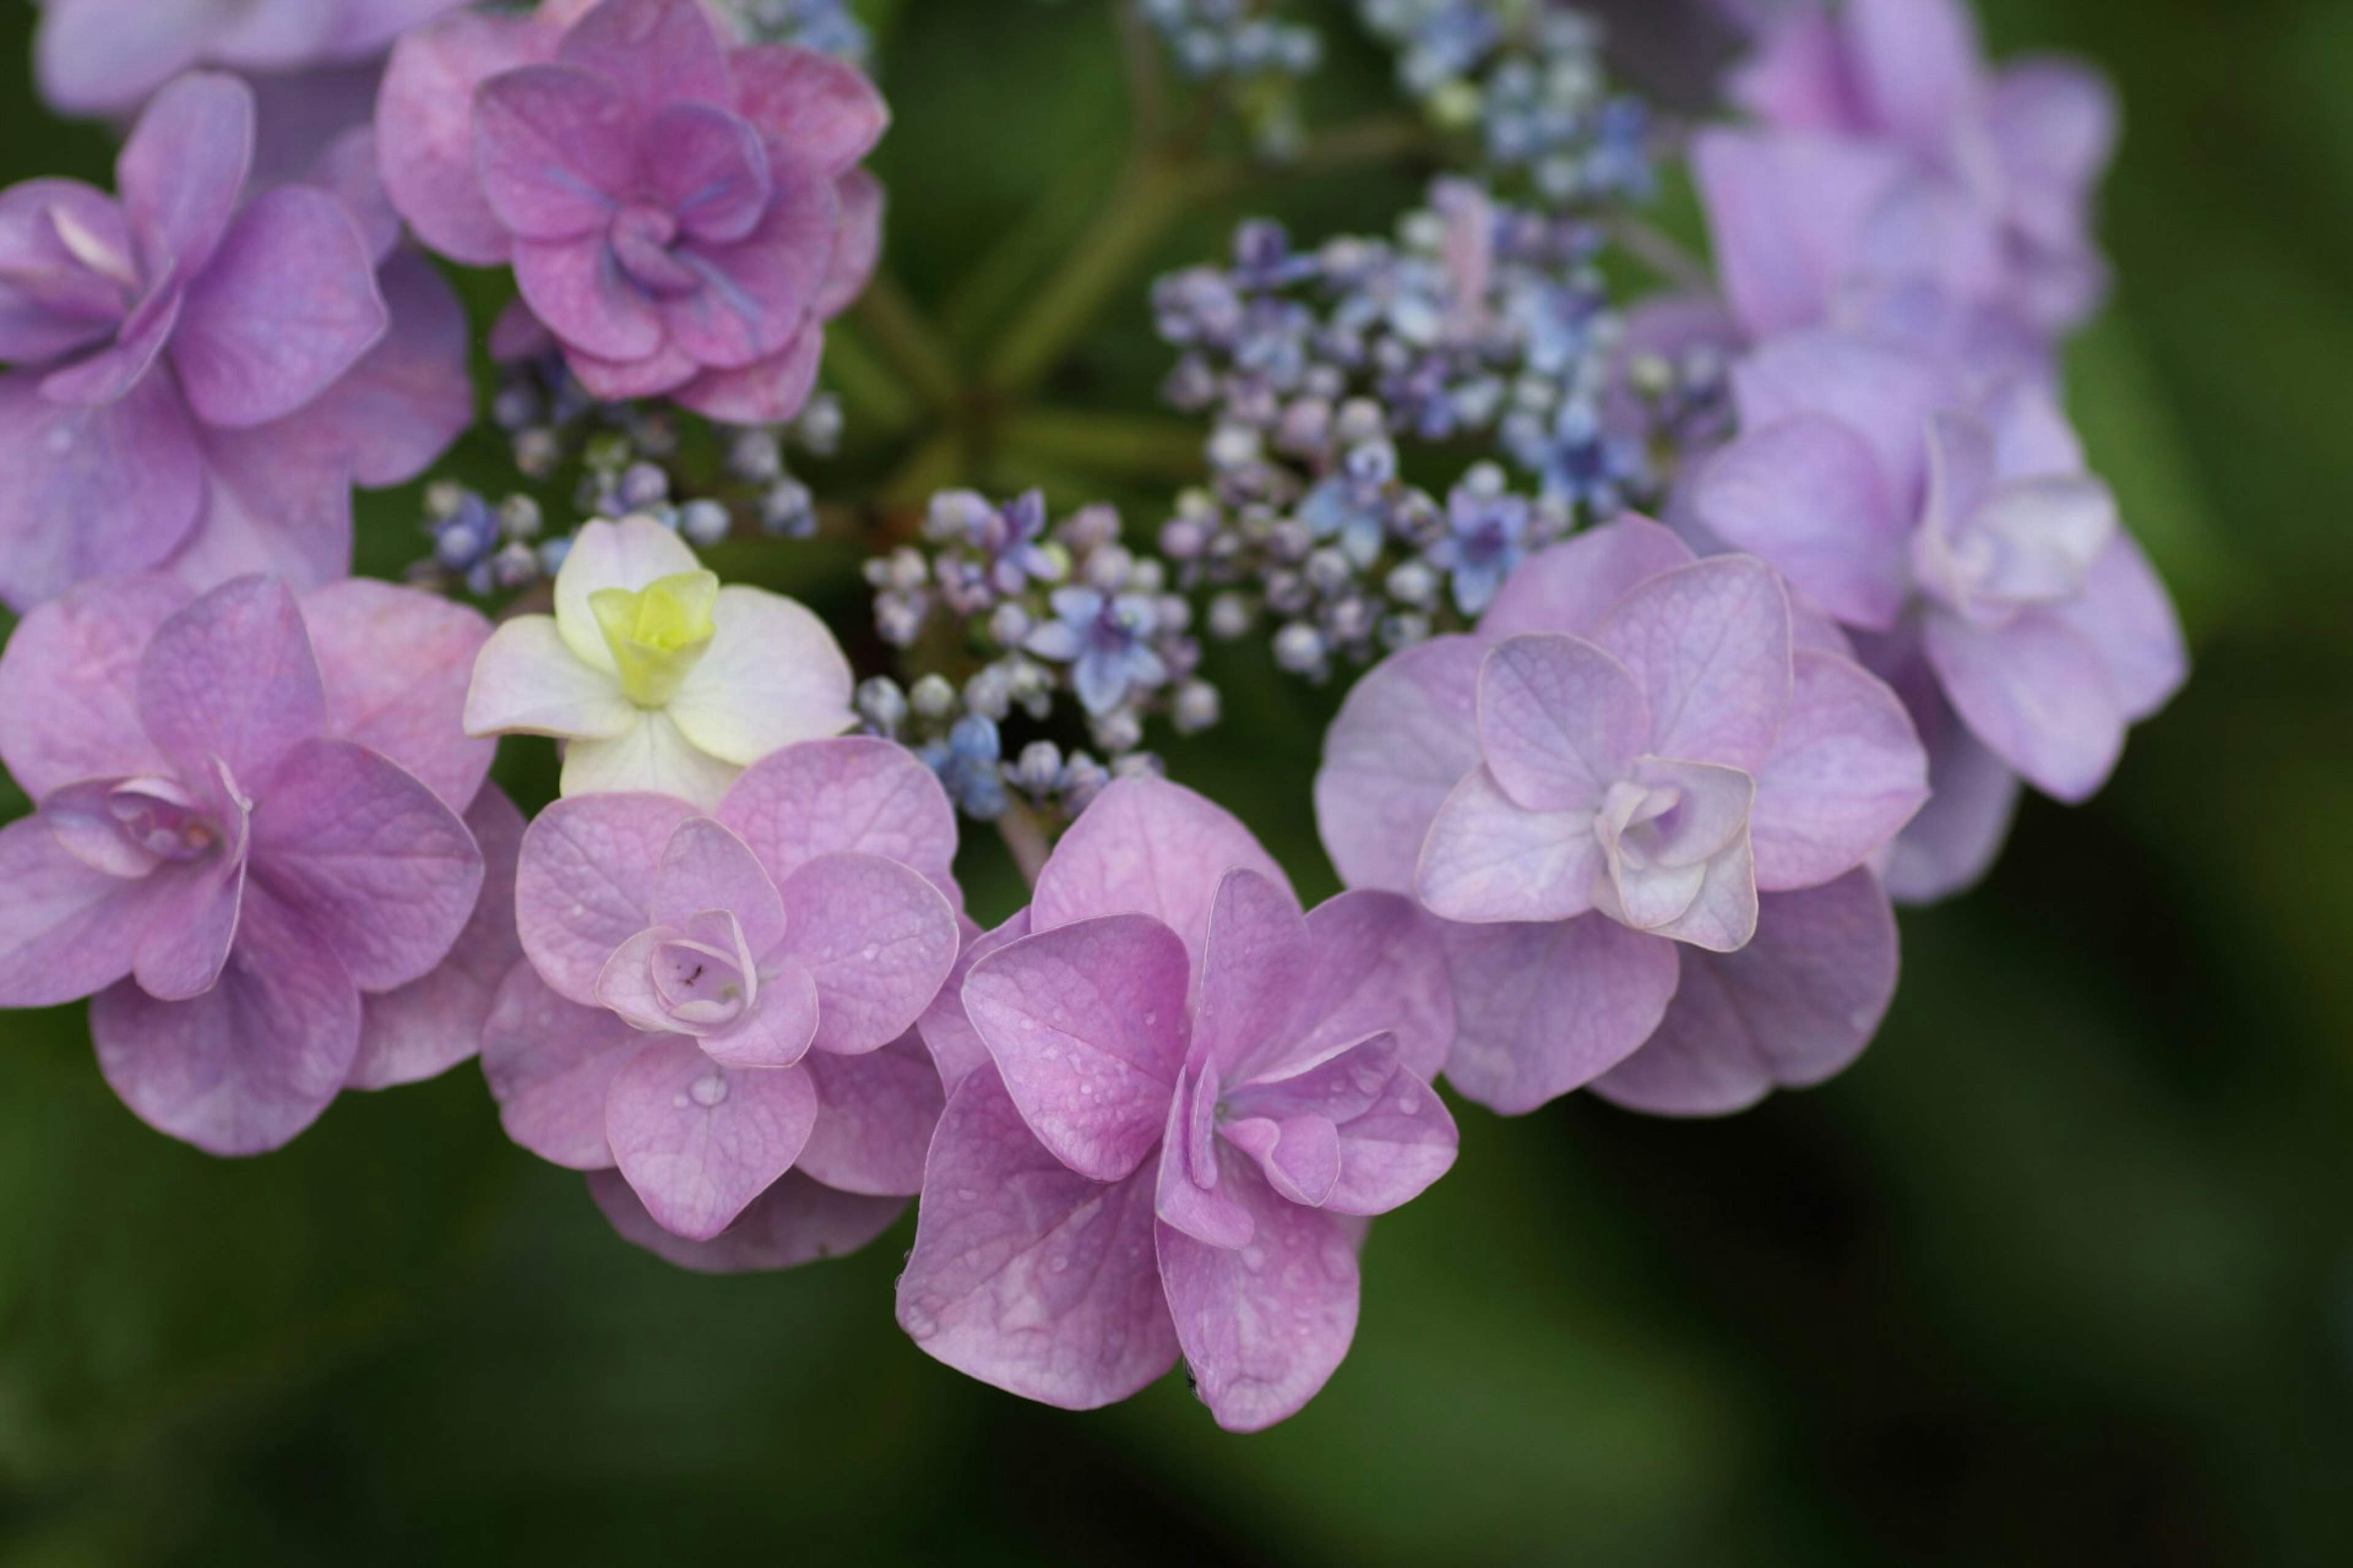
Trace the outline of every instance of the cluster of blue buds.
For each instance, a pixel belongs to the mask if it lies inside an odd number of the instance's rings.
[[[1230,93],[1261,154],[1278,158],[1295,151],[1303,136],[1296,90],[1299,80],[1317,69],[1323,61],[1324,39],[1314,27],[1281,18],[1281,0],[1140,0],[1139,10],[1163,39],[1182,75],[1195,81],[1219,84]]]
[[[879,636],[902,650],[913,681],[904,689],[884,679],[861,688],[860,709],[871,731],[906,742],[930,759],[962,810],[979,819],[995,819],[1016,791],[1039,808],[1073,814],[1111,775],[1159,765],[1142,747],[1146,720],[1165,716],[1186,733],[1215,724],[1220,709],[1217,689],[1198,678],[1199,645],[1191,634],[1193,611],[1167,562],[1123,545],[1119,515],[1108,506],[1090,506],[1051,523],[1042,494],[1033,491],[1001,505],[970,490],[949,490],[932,498],[920,541],[867,563]],[[1064,696],[1074,704],[1094,750],[1065,752],[1050,739],[1039,739],[1009,758],[1001,729],[1011,722],[1041,731],[1053,728]]]
[[[719,0],[721,7],[737,21],[747,37],[754,41],[787,43],[829,54],[862,67],[867,64],[872,42],[867,27],[857,18],[848,0]]]
[[[1278,225],[1254,221],[1239,230],[1229,268],[1197,268],[1161,279],[1154,296],[1160,333],[1183,353],[1165,391],[1175,407],[1210,418],[1209,489],[1183,497],[1160,542],[1186,589],[1211,589],[1207,628],[1214,637],[1241,637],[1272,619],[1275,656],[1286,668],[1320,679],[1337,660],[1362,662],[1479,614],[1521,554],[1656,494],[1653,451],[1666,394],[1684,384],[1671,369],[1662,388],[1638,392],[1630,383],[1623,331],[1598,265],[1603,237],[1591,221],[1495,204],[1480,185],[1449,179],[1390,240],[1349,237],[1299,252]],[[1413,482],[1432,469],[1456,478],[1439,491]]]
[[[1493,175],[1524,176],[1536,199],[1554,207],[1647,200],[1655,186],[1653,131],[1641,100],[1610,92],[1600,61],[1601,26],[1590,15],[1556,0],[1356,0],[1364,26],[1398,52],[1399,84],[1441,128],[1475,132]]]

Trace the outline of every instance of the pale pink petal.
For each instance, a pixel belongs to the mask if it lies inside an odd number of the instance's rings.
[[[193,412],[207,425],[241,429],[278,420],[313,400],[382,339],[390,320],[364,237],[348,212],[335,199],[315,189],[290,186],[265,193],[246,206],[224,236],[212,264],[191,283],[170,354]]]
[[[1026,906],[997,928],[983,933],[966,921],[964,944],[956,963],[936,998],[920,1021],[919,1029],[946,1089],[951,1093],[974,1071],[991,1063],[988,1048],[968,1018],[962,998],[963,987],[973,967],[988,955],[1030,933]]]
[[[615,949],[648,926],[660,858],[675,829],[696,813],[690,803],[654,795],[579,796],[558,801],[534,819],[524,837],[517,884],[517,920],[522,945],[533,964],[559,994],[585,1005],[595,1003],[597,975]]]
[[[723,1032],[699,1038],[705,1054],[725,1066],[751,1068],[778,1068],[805,1064],[818,1032],[820,999],[815,977],[797,961],[788,958],[763,968],[756,1006],[744,1017]]]
[[[381,171],[387,194],[410,227],[428,247],[464,264],[488,267],[508,260],[511,237],[484,196],[475,161],[474,110],[476,89],[493,75],[549,58],[558,35],[534,19],[486,15],[469,10],[457,12],[406,35],[395,47],[377,102],[376,120]]]
[[[1840,422],[1819,415],[1800,414],[1753,432],[1719,453],[1702,471],[1692,501],[1702,522],[1727,545],[1761,556],[1784,574],[1793,586],[1841,622],[1881,629],[1892,625],[1907,590],[1905,549],[1910,523],[1888,495],[1875,453],[1860,434]]]
[[[935,997],[956,961],[959,933],[955,911],[938,889],[912,868],[878,856],[853,853],[821,856],[800,866],[781,885],[790,923],[781,951],[806,965],[816,980],[820,1009],[815,1047],[849,1056],[879,1048],[912,1028]]]
[[[102,1073],[131,1110],[153,1127],[217,1155],[251,1154],[283,1145],[317,1118],[342,1086],[356,1051],[361,1024],[360,998],[341,962],[328,946],[307,930],[304,918],[257,887],[250,887],[236,946],[218,984],[201,997],[181,1002],[156,1001],[129,981],[111,986],[92,1001],[90,1021]]]
[[[709,1240],[726,1228],[752,1201],[788,1170],[808,1139],[817,1113],[817,1095],[810,1077],[797,1068],[735,1069],[712,1061],[692,1039],[655,1035],[624,1063],[613,1080],[607,1100],[607,1133],[619,1170],[661,1226],[691,1240]]]
[[[1096,916],[1134,912],[1156,919],[1178,935],[1196,962],[1203,950],[1212,901],[1226,871],[1237,868],[1255,870],[1286,889],[1290,883],[1281,868],[1236,817],[1191,791],[1155,778],[1118,779],[1101,793],[1061,839],[1039,879],[1032,902],[1031,929],[1041,931]]]
[[[726,1229],[707,1241],[691,1241],[666,1230],[655,1221],[621,1173],[612,1170],[593,1170],[586,1178],[590,1194],[621,1237],[677,1267],[697,1273],[719,1275],[785,1268],[856,1252],[887,1230],[907,1206],[905,1198],[859,1195],[824,1185],[796,1170],[787,1172],[743,1211]]]
[[[1124,1182],[1105,1185],[1072,1172],[1030,1133],[996,1072],[983,1069],[968,1078],[950,1098],[930,1152],[913,1250],[898,1282],[897,1320],[923,1352],[967,1374],[1022,1396],[1066,1408],[1091,1409],[1126,1398],[1167,1372],[1179,1352],[1154,1248],[1153,1170],[1141,1169]]]
[[[543,241],[519,238],[514,245],[513,266],[516,281],[528,306],[566,345],[596,358],[625,363],[648,359],[665,348],[668,338],[656,301],[622,271],[603,237],[595,236]]]
[[[446,960],[427,975],[401,988],[364,998],[362,1042],[344,1087],[371,1090],[430,1079],[478,1053],[501,984],[522,957],[515,925],[515,878],[525,819],[502,792],[494,785],[480,788],[464,819],[484,858],[485,875],[473,910]]]
[[[1336,1216],[1289,1203],[1271,1191],[1250,1162],[1227,1158],[1221,1180],[1232,1182],[1257,1221],[1252,1242],[1239,1250],[1207,1246],[1164,1224],[1156,1228],[1156,1247],[1173,1322],[1198,1392],[1221,1427],[1230,1431],[1258,1431],[1297,1412],[1335,1372],[1353,1338],[1358,1310],[1357,1254],[1344,1222]]]
[[[1631,671],[1649,700],[1652,754],[1755,772],[1768,756],[1788,702],[1792,679],[1790,616],[1786,591],[1772,570],[1751,556],[1713,558],[1651,578],[1620,600],[1596,630],[1594,640]]]
[[[1227,872],[1215,895],[1208,929],[1191,1049],[1193,1060],[1210,1064],[1229,1082],[1243,1080],[1270,1061],[1285,1058],[1300,1027],[1311,1021],[1296,1009],[1301,999],[1300,983],[1314,960],[1311,931],[1289,889],[1245,868]]]
[[[637,184],[641,116],[626,93],[608,78],[568,64],[530,65],[486,79],[474,96],[475,163],[490,209],[516,239],[532,241],[601,239],[613,213]]]
[[[2058,616],[2047,611],[2028,611],[1998,630],[1984,630],[1942,610],[1930,612],[1924,627],[1924,647],[1955,710],[1986,745],[2039,788],[2063,802],[2078,803],[2097,791],[2113,769],[2123,746],[2126,715],[2116,681],[2095,647]]]
[[[1808,887],[1829,881],[1864,861],[1897,834],[1928,798],[1927,759],[1907,713],[1892,690],[1851,661],[1834,655],[1802,648],[1795,656],[1792,701],[1771,758],[1756,776],[1756,799],[1750,826],[1759,887],[1769,891]]]
[[[681,926],[704,910],[724,910],[735,917],[749,952],[755,959],[768,954],[783,938],[786,929],[786,906],[775,882],[745,843],[716,821],[698,817],[681,823],[666,846],[655,880],[650,919],[658,925]]]
[[[854,171],[841,178],[836,186],[840,226],[827,273],[814,303],[814,313],[819,321],[828,320],[848,309],[865,291],[880,258],[886,197],[881,185],[864,171]]]
[[[490,625],[478,611],[421,592],[364,579],[349,579],[304,594],[301,604],[327,696],[328,734],[376,751],[420,778],[454,809],[465,810],[480,790],[496,750],[493,741],[468,739],[459,724],[476,658],[490,636]]]
[[[1480,636],[1493,641],[1525,633],[1555,633],[1588,637],[1609,608],[1637,584],[1695,560],[1690,547],[1664,526],[1635,514],[1630,514],[1532,555],[1511,574],[1480,623]]]
[[[736,49],[731,57],[738,109],[780,146],[833,174],[840,174],[863,158],[881,136],[890,121],[889,108],[871,82],[851,66],[814,50],[777,44]]]
[[[1592,811],[1648,746],[1653,721],[1641,688],[1625,667],[1595,645],[1575,637],[1536,633],[1512,637],[1494,646],[1483,662],[1479,690],[1479,725],[1485,767],[1507,797],[1533,812]]]
[[[155,891],[142,883],[100,871],[65,849],[49,825],[37,816],[0,826],[0,1007],[47,1007],[91,994],[129,975]]]
[[[185,606],[159,627],[142,657],[137,678],[137,700],[142,728],[186,781],[210,778],[217,760],[248,793],[261,789],[290,750],[322,732],[328,720],[322,679],[297,599],[283,583],[250,576],[229,584]]]
[[[586,11],[565,35],[557,57],[567,64],[596,71],[626,87],[647,111],[683,99],[727,107],[733,95],[723,41],[700,0],[604,0]]]
[[[1299,981],[1299,1017],[1309,1025],[1288,1059],[1302,1063],[1322,1059],[1339,1048],[1381,1032],[1395,1034],[1400,1058],[1424,1081],[1433,1080],[1442,1068],[1454,1035],[1454,1006],[1439,924],[1408,897],[1368,889],[1345,892],[1319,905],[1306,915],[1314,950],[1310,966]]]
[[[163,564],[196,525],[206,500],[204,462],[192,422],[170,377],[151,374],[115,404],[93,408],[58,405],[40,395],[37,372],[0,375],[0,598],[21,610],[59,595],[82,580],[144,572]]]
[[[705,370],[675,389],[674,401],[707,417],[724,424],[753,425],[783,423],[796,417],[803,410],[815,386],[824,345],[824,332],[815,320],[805,322],[790,343],[777,353],[737,369]]]
[[[1336,1212],[1364,1215],[1386,1213],[1414,1198],[1452,1166],[1459,1139],[1453,1121],[1437,1092],[1402,1058],[1395,1036],[1377,1035],[1300,1073],[1271,1080],[1226,1088],[1224,1094],[1232,1118],[1261,1120],[1272,1126],[1306,1128],[1319,1122],[1334,1131],[1334,1179],[1312,1201]],[[1281,1189],[1275,1168],[1261,1155],[1268,1177]],[[1293,1193],[1293,1201],[1310,1201],[1305,1194]],[[1282,1145],[1272,1151],[1279,1166]]]
[[[1460,1029],[1447,1066],[1447,1079],[1465,1096],[1504,1114],[1521,1114],[1582,1086],[1632,1054],[1653,1033],[1676,988],[1677,948],[1669,941],[1634,931],[1597,914],[1545,924],[1449,927],[1446,937]]]
[[[606,1134],[605,1106],[612,1080],[621,1067],[648,1039],[604,1008],[577,1005],[554,992],[527,963],[515,964],[499,988],[481,1034],[481,1064],[504,1128],[515,1143],[557,1164],[584,1171],[609,1167],[615,1162]]]
[[[940,1077],[919,1037],[911,1032],[880,1050],[851,1058],[815,1052],[803,1065],[818,1089],[818,1115],[811,1137],[797,1163],[797,1169],[830,1187],[848,1193],[904,1196],[921,1191],[926,1155],[945,1100]]]
[[[167,577],[113,578],[84,585],[28,613],[0,652],[0,763],[36,801],[76,780],[158,773],[170,766],[139,722],[135,685],[140,658],[155,631],[193,595]]]
[[[204,269],[230,224],[253,157],[254,106],[251,91],[238,78],[221,72],[200,71],[183,76],[157,93],[145,108],[116,163],[117,187],[143,270],[152,283],[175,266],[183,279],[192,279]]]
[[[753,586],[729,585],[721,589],[712,611],[715,632],[709,648],[667,708],[670,719],[695,747],[736,766],[745,766],[796,742],[839,735],[857,721],[849,700],[854,680],[846,657],[822,621],[796,601]]]
[[[1433,913],[1448,921],[1479,922],[1568,920],[1593,908],[1597,882],[1606,865],[1594,831],[1594,811],[1532,811],[1513,801],[1483,766],[1462,780],[1440,810],[1425,840],[1414,886],[1416,896]]]
[[[332,446],[322,449],[308,441],[302,429],[311,410],[306,408],[279,422],[248,429],[205,428],[201,433],[206,483],[203,520],[165,569],[193,588],[208,588],[254,572],[273,574],[301,590],[347,577],[353,565],[353,537],[348,453]]]
[[[2056,616],[2100,654],[2113,676],[2127,720],[2139,721],[2160,710],[2188,678],[2188,655],[2181,628],[2167,590],[2137,542],[2120,531],[2093,562],[2082,596],[2055,609]]]
[[[783,879],[818,855],[854,852],[882,856],[915,868],[953,901],[960,901],[952,873],[957,833],[953,808],[934,773],[903,747],[867,736],[807,742],[772,753],[748,768],[730,789],[714,815],[752,848],[772,877]]]
[[[1181,943],[1167,927],[1145,916],[1121,915],[1098,918],[1026,938],[976,963],[964,987],[965,1007],[1031,1130],[1071,1169],[1104,1183],[1126,1178],[1159,1142],[1186,1050],[1187,962]]]
[[[484,879],[483,856],[458,815],[420,781],[376,753],[347,742],[319,739],[303,742],[286,756],[253,823],[253,874],[303,916],[314,935],[332,945],[361,990],[388,991],[422,977],[442,961],[472,913]]]
[[[1416,863],[1430,824],[1457,784],[1482,765],[1475,721],[1477,682],[1485,646],[1468,637],[1441,637],[1392,654],[1356,683],[1324,737],[1323,761],[1314,784],[1319,835],[1337,870],[1349,886],[1409,893],[1414,886]],[[1506,594],[1536,562],[1531,561],[1505,584]]]

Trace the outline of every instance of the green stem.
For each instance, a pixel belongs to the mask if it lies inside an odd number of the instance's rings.
[[[893,363],[917,396],[936,408],[951,408],[959,401],[963,382],[954,352],[891,274],[878,273],[855,309],[854,317],[871,336],[876,347]]]
[[[1179,419],[1038,406],[1008,415],[998,428],[998,440],[1009,453],[1121,477],[1180,483],[1198,481],[1203,472],[1202,431]]]

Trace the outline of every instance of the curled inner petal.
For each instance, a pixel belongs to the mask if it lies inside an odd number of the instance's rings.
[[[717,630],[712,615],[720,586],[714,574],[700,571],[661,577],[639,590],[606,587],[590,595],[590,606],[621,679],[624,696],[641,708],[666,707],[709,649]]]

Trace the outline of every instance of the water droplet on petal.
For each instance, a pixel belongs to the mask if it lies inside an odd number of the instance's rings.
[[[1067,1256],[1059,1255],[1050,1258],[1048,1266],[1050,1272],[1059,1275],[1068,1270],[1069,1261]]]
[[[714,1108],[728,1099],[729,1085],[724,1076],[714,1072],[696,1080],[691,1087],[689,1092],[695,1102],[705,1108]]]
[[[938,1323],[929,1313],[918,1308],[907,1308],[902,1316],[902,1325],[911,1336],[918,1341],[928,1339],[938,1331]]]
[[[860,956],[864,962],[871,963],[877,960],[880,954],[880,943],[871,942],[862,948]]]

